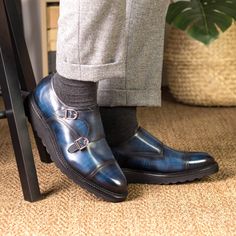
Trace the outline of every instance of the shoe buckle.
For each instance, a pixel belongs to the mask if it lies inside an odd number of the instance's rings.
[[[76,140],[75,141],[76,146],[77,146],[80,151],[84,149],[88,146],[89,142],[89,140],[85,137],[81,137]]]
[[[76,120],[78,117],[78,112],[76,110],[72,109],[66,109],[64,115],[64,119]]]

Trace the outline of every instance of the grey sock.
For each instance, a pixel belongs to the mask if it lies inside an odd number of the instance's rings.
[[[100,110],[101,115],[107,141],[110,146],[116,146],[127,140],[134,135],[137,129],[138,125],[138,123],[136,115],[136,107],[116,107],[112,108],[108,107],[101,107]]]
[[[138,126],[136,115],[136,107],[113,107],[115,108],[107,107],[101,107],[100,111],[105,132],[107,141],[110,146],[114,146],[118,145],[133,136]],[[97,105],[97,83],[91,82],[81,81],[68,79],[63,77],[56,73],[53,77],[53,83],[55,91],[57,95],[66,105],[76,107],[79,109],[87,109],[96,105]]]
[[[61,76],[57,73],[53,75],[53,83],[55,91],[57,95],[66,105],[78,108],[83,110],[94,106],[97,105],[97,83],[84,81],[74,80],[68,79]]]

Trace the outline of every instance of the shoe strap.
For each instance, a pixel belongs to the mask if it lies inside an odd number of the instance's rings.
[[[72,108],[65,108],[60,110],[59,109],[56,113],[56,117],[57,116],[64,119],[69,120],[77,120],[79,117],[79,111]]]
[[[75,153],[75,152],[84,150],[86,147],[87,149],[87,147],[90,142],[89,142],[88,138],[84,137],[79,137],[81,138],[76,139],[72,145],[68,148],[68,152],[71,153]]]

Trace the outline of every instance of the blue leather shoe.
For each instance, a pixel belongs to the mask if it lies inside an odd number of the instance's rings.
[[[213,158],[206,153],[200,152],[182,152],[172,149],[165,145],[143,129],[140,127],[132,138],[117,147],[113,147],[112,150],[129,183],[141,183],[164,184],[192,181],[212,174],[218,172],[218,165]]]
[[[74,107],[69,107],[59,100],[53,88],[52,76],[49,76],[40,82],[35,91],[28,97],[28,116],[33,128],[41,139],[47,150],[52,160],[61,171],[76,183],[94,194],[108,201],[117,202],[125,200],[127,196],[127,182],[125,177],[114,157],[111,150],[104,137],[104,133],[99,110],[97,106],[88,110],[79,110]]]

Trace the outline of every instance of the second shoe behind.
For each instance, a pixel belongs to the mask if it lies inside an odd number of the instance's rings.
[[[122,169],[124,172],[129,183],[138,183],[167,184],[191,181],[208,176],[217,172],[219,168],[217,162],[208,153],[202,152],[186,152],[174,150],[161,142],[150,134],[147,131],[140,127],[133,136],[121,144],[115,147],[112,147],[113,153]]]

